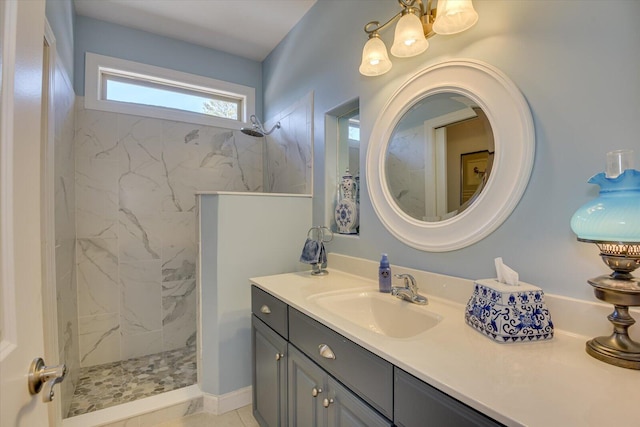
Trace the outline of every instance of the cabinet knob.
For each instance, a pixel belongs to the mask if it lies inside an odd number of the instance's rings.
[[[284,354],[280,353],[276,353],[275,359],[276,361],[280,361],[283,357],[284,359]]]
[[[312,396],[317,398],[318,394],[322,393],[322,390],[323,389],[314,387],[312,390]]]
[[[271,312],[270,308],[265,304],[266,305],[262,305],[260,309],[261,313],[266,314],[270,314]]]
[[[336,359],[336,357],[334,353],[330,347],[328,345],[324,344],[320,344],[318,347],[319,354],[323,357],[329,359]]]
[[[332,398],[325,398],[323,401],[323,407],[325,408],[329,408],[327,407],[331,406],[329,405],[334,403],[334,399]]]

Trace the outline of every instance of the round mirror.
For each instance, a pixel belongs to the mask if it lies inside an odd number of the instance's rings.
[[[392,133],[386,150],[385,173],[390,194],[400,209],[412,218],[432,222],[448,219],[464,211],[475,201],[484,188],[490,175],[495,150],[492,129],[486,115],[474,101],[462,95],[451,92],[443,92],[420,100],[401,117]]]
[[[434,65],[415,75],[395,92],[380,113],[373,128],[367,152],[367,185],[374,209],[386,228],[403,242],[418,249],[437,252],[459,249],[479,241],[500,226],[516,206],[526,187],[533,164],[535,140],[533,123],[527,103],[515,85],[500,71],[484,63],[472,60],[453,60]]]

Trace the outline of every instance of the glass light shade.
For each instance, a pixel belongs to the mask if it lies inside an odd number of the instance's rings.
[[[594,176],[587,182],[601,186],[599,196],[578,209],[571,219],[571,228],[578,238],[586,240],[612,242],[640,242],[640,171],[628,169],[615,178],[607,178],[604,172]]]
[[[425,51],[430,46],[425,36],[421,20],[414,13],[408,13],[401,17],[397,24],[395,29],[394,42],[391,48],[392,55],[399,57],[409,57],[417,55]]]
[[[392,64],[388,56],[385,44],[379,37],[375,36],[370,38],[369,39],[363,48],[362,61],[358,71],[365,76],[376,76],[381,75],[391,70]]]
[[[478,20],[478,15],[474,8],[471,0],[438,0],[436,19],[433,26],[433,31],[438,34],[447,35],[455,34],[466,30],[475,25]]]
[[[609,152],[606,155],[607,162],[606,175],[607,178],[615,178],[627,169],[634,169],[634,154],[633,150],[627,150],[617,150]]]

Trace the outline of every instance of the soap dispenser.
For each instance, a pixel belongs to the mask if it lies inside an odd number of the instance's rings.
[[[387,254],[383,253],[380,263],[379,270],[379,291],[385,293],[391,293],[391,271]]]

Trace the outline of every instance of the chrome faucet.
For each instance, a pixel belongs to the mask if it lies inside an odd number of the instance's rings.
[[[398,298],[403,299],[410,302],[421,305],[425,305],[428,303],[427,298],[418,294],[418,287],[416,283],[415,279],[412,275],[408,274],[395,274],[394,277],[404,280],[404,287],[400,287],[392,286],[391,294]]]

